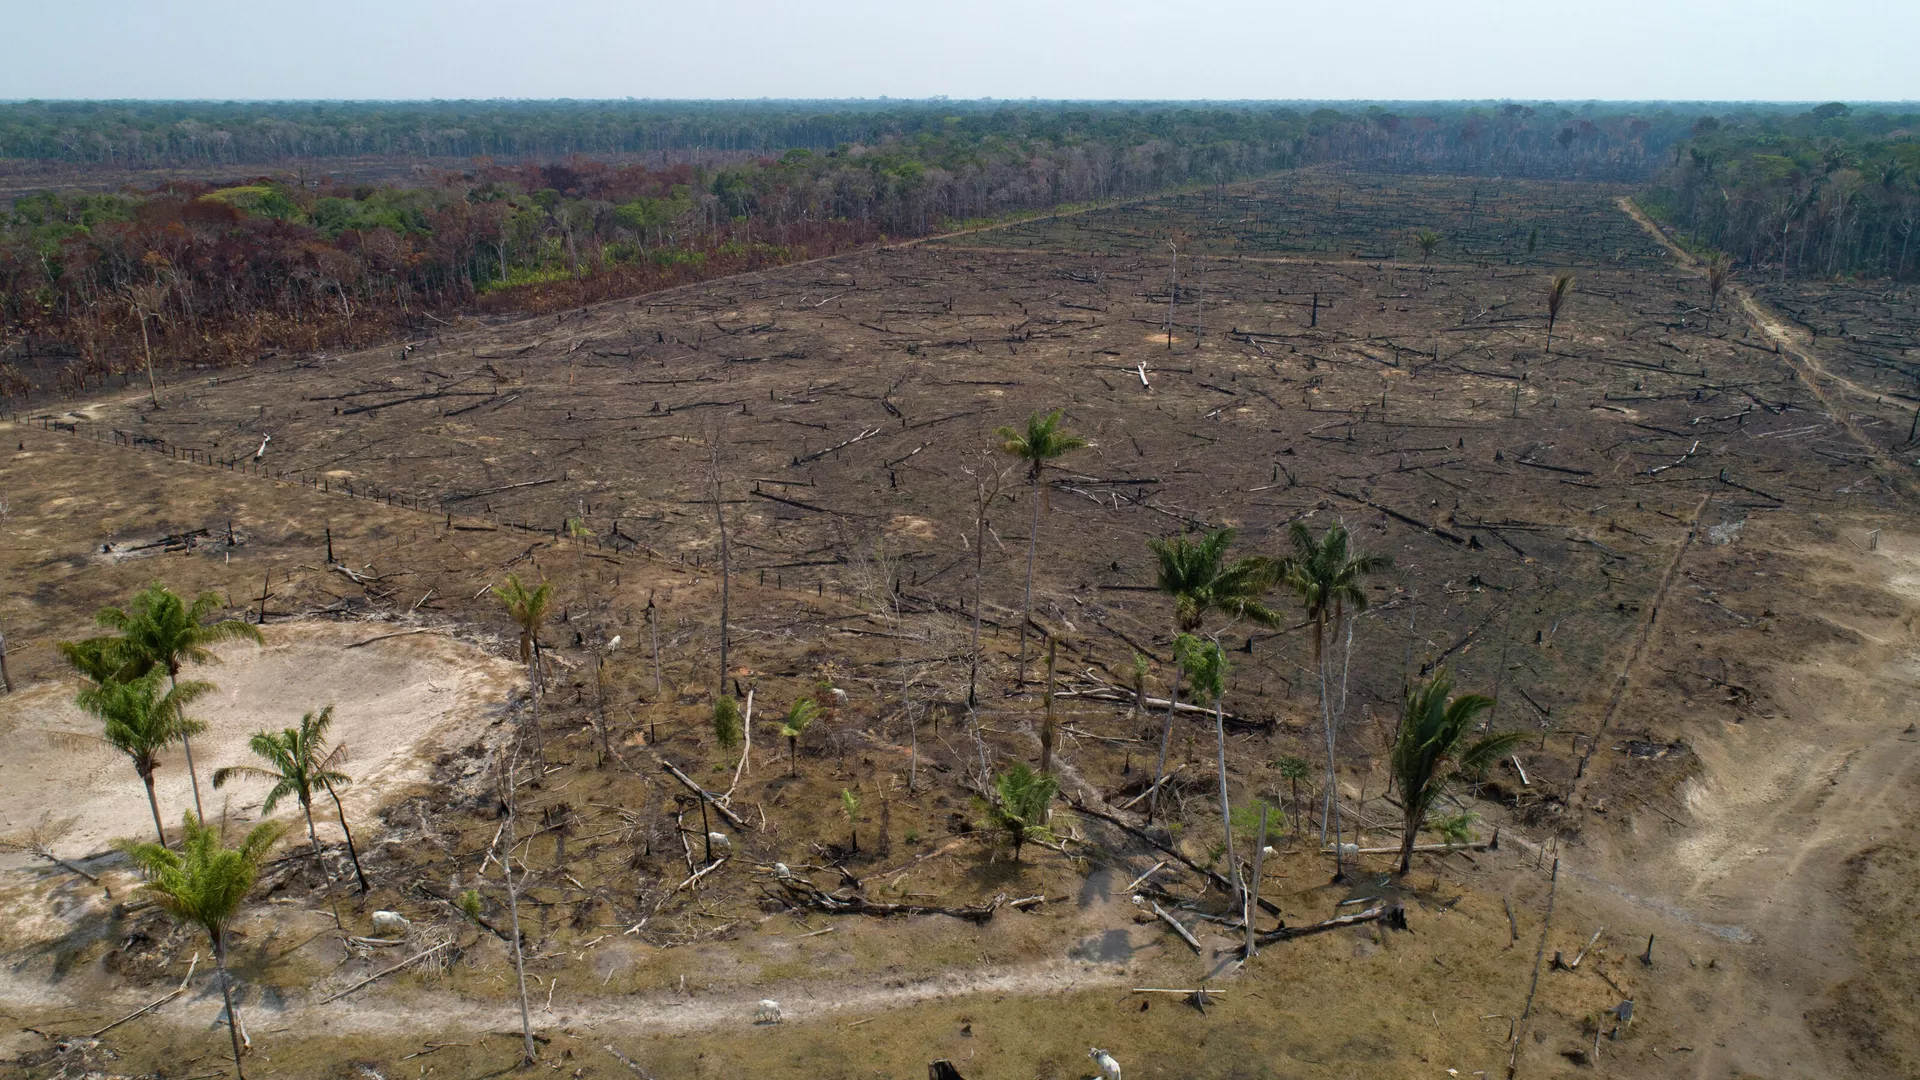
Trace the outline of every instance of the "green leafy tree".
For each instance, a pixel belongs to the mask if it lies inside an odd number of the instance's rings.
[[[1273,585],[1281,565],[1266,557],[1251,556],[1228,560],[1227,552],[1237,534],[1231,528],[1210,531],[1197,542],[1180,537],[1147,541],[1156,559],[1156,586],[1173,600],[1175,636],[1198,630],[1210,612],[1220,612],[1264,626],[1277,625],[1281,616],[1261,601]],[[1149,802],[1148,819],[1155,816],[1182,675],[1179,649],[1175,650],[1176,672],[1169,691],[1168,709],[1156,770],[1154,794]]]
[[[169,746],[205,729],[204,722],[186,717],[185,708],[214,689],[210,683],[193,681],[172,683],[163,693],[158,670],[127,682],[109,681],[83,689],[75,699],[80,708],[103,721],[103,732],[98,738],[130,759],[146,790],[159,843],[165,845],[166,839],[156,797],[154,776],[160,754]]]
[[[96,623],[120,633],[118,649],[126,675],[138,676],[154,668],[164,669],[170,681],[176,683],[183,664],[207,664],[219,661],[210,646],[236,640],[264,642],[258,629],[238,619],[208,621],[223,605],[214,591],[201,592],[190,605],[158,581],[135,594],[126,608],[106,607],[96,613]],[[193,791],[196,814],[204,816],[190,737],[183,733],[181,739]]]
[[[1034,413],[1030,415],[1023,430],[1008,426],[999,427],[994,434],[1001,440],[999,450],[1027,464],[1028,479],[1036,488],[1033,524],[1031,529],[1020,635],[1020,684],[1024,687],[1027,661],[1027,627],[1031,617],[1032,589],[1038,533],[1043,509],[1051,508],[1048,488],[1044,480],[1044,469],[1052,462],[1070,452],[1090,445],[1087,441],[1060,428],[1064,410],[1056,409],[1050,413]]]
[[[1012,847],[1015,861],[1019,861],[1022,848],[1027,841],[1051,839],[1048,823],[1051,804],[1058,792],[1058,779],[1051,774],[1036,771],[1019,761],[994,778],[993,799],[986,804],[987,824],[1004,835]]]
[[[1390,765],[1400,792],[1404,827],[1400,857],[1400,874],[1408,873],[1416,836],[1449,779],[1461,773],[1477,773],[1512,750],[1526,735],[1519,731],[1470,737],[1474,718],[1495,704],[1492,698],[1471,693],[1450,698],[1454,681],[1443,667],[1427,682],[1410,691],[1399,731],[1392,748]]]
[[[238,1077],[244,1080],[238,1018],[227,963],[228,930],[256,879],[262,860],[285,828],[278,822],[262,822],[252,829],[237,848],[227,848],[216,830],[204,826],[197,816],[190,813],[184,817],[184,841],[178,853],[161,844],[122,842],[118,845],[149,879],[142,888],[175,920],[201,928],[209,935],[219,972]]]
[[[321,869],[331,901],[333,884],[331,872],[326,865],[314,822],[312,808],[315,793],[350,783],[352,778],[334,768],[346,758],[344,746],[329,746],[325,736],[332,722],[332,706],[304,714],[299,726],[278,732],[258,731],[249,738],[249,748],[266,766],[243,765],[220,768],[211,775],[216,791],[234,778],[264,779],[272,784],[261,805],[261,815],[269,815],[288,796],[296,797],[304,817],[316,865]],[[338,926],[340,919],[336,902],[334,912]]]
[[[715,701],[712,718],[712,727],[715,740],[722,750],[731,751],[741,743],[743,732],[743,719],[739,704],[731,695],[723,695]]]
[[[788,740],[790,752],[790,776],[797,776],[797,742],[819,714],[819,708],[813,700],[806,698],[801,698],[794,703],[787,714],[780,723],[779,734]]]
[[[1262,813],[1268,814],[1270,827],[1285,828],[1285,816],[1281,810],[1262,799],[1255,799],[1251,804],[1234,807],[1231,817],[1236,835],[1247,843],[1251,849],[1258,839]]]

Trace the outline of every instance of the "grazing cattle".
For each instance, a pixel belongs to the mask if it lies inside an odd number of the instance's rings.
[[[764,999],[759,1002],[754,1018],[754,1023],[779,1023],[785,1019],[779,1002],[769,999]]]
[[[732,852],[732,845],[730,839],[725,833],[717,832],[708,832],[708,841],[715,850]]]
[[[411,925],[410,920],[397,912],[389,911],[375,911],[372,916],[373,931],[378,936],[402,936],[408,932]]]
[[[1121,1080],[1122,1075],[1120,1066],[1114,1057],[1106,1050],[1099,1048],[1090,1048],[1089,1057],[1094,1060],[1101,1073],[1103,1080]]]
[[[786,864],[780,862],[776,862],[773,867],[776,878],[782,880],[788,880],[792,878],[792,872]]]

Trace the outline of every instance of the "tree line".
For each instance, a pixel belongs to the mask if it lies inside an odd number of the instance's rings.
[[[1700,110],[1661,102],[1641,105],[1414,102],[1316,107],[1310,103],[1256,102],[879,101],[519,101],[312,102],[36,101],[0,103],[0,158],[93,167],[134,168],[281,165],[367,157],[552,159],[572,155],[735,153],[774,156],[791,149],[823,150],[935,139],[967,143],[1134,144],[1157,140],[1181,147],[1216,142],[1284,142],[1305,137],[1339,147],[1340,154],[1397,155],[1401,161],[1495,162],[1532,167],[1525,158],[1556,153],[1592,164],[1635,143],[1656,155]]]
[[[732,165],[609,163],[577,153],[560,161],[479,160],[408,185],[359,183],[305,175],[171,181],[149,190],[44,192],[18,199],[0,222],[0,395],[80,390],[155,364],[217,364],[385,340],[458,310],[538,313],[948,229],[967,222],[1244,177],[1317,161],[1349,161],[1393,168],[1568,175],[1633,175],[1671,134],[1688,130],[1675,114],[1592,108],[1433,106],[1404,116],[1379,105],[1355,113],[1274,106],[1030,105],[929,102],[883,109],[850,104],[755,106],[589,103],[498,106],[506,119],[548,132],[664,117],[688,124],[723,118],[767,147],[814,142]],[[448,105],[25,104],[0,107],[0,127],[50,115],[106,125],[141,116],[172,131],[247,116],[323,127],[404,115],[417,122]],[[621,149],[624,145],[556,135],[542,150]]]
[[[1914,235],[1920,219],[1920,112],[1892,109],[1859,109],[1831,102],[1795,115],[1765,114],[1699,118],[1643,201],[1643,206],[1675,229],[1677,239],[1703,254],[1724,253],[1740,266],[1785,278],[1863,275],[1911,281],[1920,271],[1920,247]]]

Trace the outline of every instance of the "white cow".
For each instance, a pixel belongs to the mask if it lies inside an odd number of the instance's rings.
[[[380,936],[403,936],[410,930],[411,922],[397,911],[374,911],[372,918],[373,932]]]
[[[759,1003],[754,1016],[754,1023],[779,1023],[785,1019],[779,1002],[769,999],[763,999]]]
[[[708,840],[713,848],[719,851],[732,852],[732,844],[730,839],[726,834],[716,831],[708,833]]]
[[[1104,1080],[1121,1080],[1122,1075],[1120,1065],[1108,1051],[1097,1047],[1089,1049],[1089,1057],[1094,1060],[1101,1073]]]

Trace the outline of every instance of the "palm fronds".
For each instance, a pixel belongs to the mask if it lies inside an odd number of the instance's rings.
[[[1472,693],[1452,698],[1453,679],[1443,667],[1427,682],[1409,692],[1401,726],[1392,748],[1390,766],[1399,789],[1404,816],[1400,872],[1409,871],[1413,844],[1420,828],[1444,790],[1446,781],[1456,774],[1479,772],[1506,754],[1526,736],[1524,732],[1506,732],[1469,739],[1474,718],[1495,704],[1492,698]]]
[[[1296,520],[1290,525],[1289,538],[1295,553],[1281,566],[1280,581],[1300,599],[1308,617],[1318,625],[1323,624],[1328,613],[1339,607],[1359,612],[1367,609],[1369,601],[1362,584],[1363,577],[1392,567],[1392,556],[1364,553],[1352,549],[1351,537],[1344,525],[1334,524],[1316,541],[1305,522]]]
[[[1547,331],[1547,352],[1551,354],[1551,339],[1556,321],[1566,298],[1574,282],[1573,274],[1563,272],[1555,275],[1552,280],[1547,293],[1548,324]]]
[[[543,581],[532,590],[528,589],[516,573],[510,573],[504,585],[494,587],[493,592],[507,610],[520,632],[519,650],[522,663],[530,663],[537,644],[538,633],[548,614],[552,595],[551,583]]]
[[[1260,597],[1274,584],[1280,565],[1270,559],[1254,555],[1228,561],[1226,554],[1236,534],[1232,528],[1223,528],[1209,532],[1196,542],[1180,536],[1147,541],[1156,559],[1156,587],[1174,600],[1177,629],[1184,632],[1198,629],[1208,612],[1218,611],[1265,626],[1276,625],[1281,615],[1264,605]]]
[[[788,740],[790,751],[790,775],[797,775],[797,742],[820,713],[819,707],[811,698],[801,698],[794,703],[787,714],[780,722],[779,734]]]
[[[1026,463],[1030,480],[1038,484],[1047,464],[1069,452],[1091,445],[1088,441],[1061,429],[1064,409],[1056,409],[1049,413],[1036,412],[1030,415],[1023,430],[1006,425],[996,429],[995,436],[999,438],[1001,451]],[[1045,502],[1045,490],[1043,485],[1042,497]]]
[[[1018,862],[1023,845],[1030,840],[1051,838],[1047,827],[1051,804],[1058,792],[1058,779],[1051,774],[1035,771],[1022,761],[994,777],[993,798],[986,806],[988,825],[1005,834],[1013,849],[1014,858]]]
[[[175,676],[185,663],[205,664],[218,661],[210,646],[234,640],[264,641],[258,629],[240,620],[206,621],[224,605],[217,593],[210,591],[200,593],[191,605],[157,581],[134,595],[127,608],[105,607],[95,614],[98,625],[120,632],[120,646],[124,661],[137,665],[134,674],[142,674],[149,667],[158,666]]]
[[[327,786],[341,787],[351,783],[351,777],[330,767],[345,755],[341,747],[328,748],[325,737],[332,721],[333,706],[329,705],[319,711],[304,714],[299,726],[278,732],[258,731],[249,738],[249,748],[266,766],[230,766],[215,771],[211,777],[216,790],[238,776],[273,782],[262,803],[261,814],[270,814],[281,801],[292,795],[303,808],[310,808],[315,792]]]

